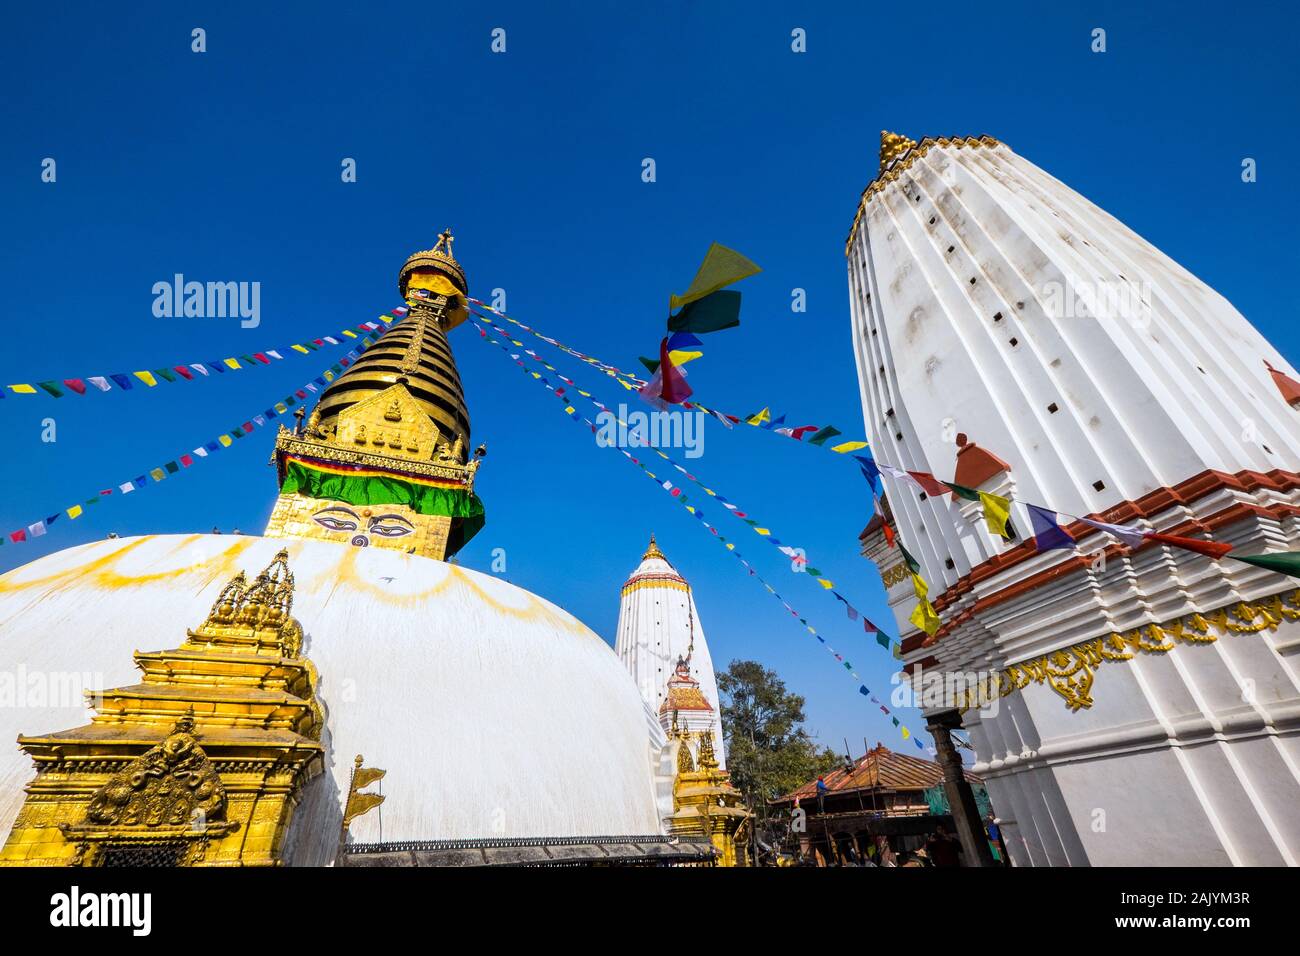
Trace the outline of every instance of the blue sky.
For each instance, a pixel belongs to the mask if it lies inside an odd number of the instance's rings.
[[[739,413],[770,405],[799,423],[833,424],[857,438],[862,422],[849,330],[843,244],[860,192],[874,174],[881,128],[922,136],[990,133],[1108,210],[1224,294],[1295,362],[1294,299],[1283,278],[1295,274],[1297,62],[1295,10],[1260,3],[1236,15],[1198,4],[928,4],[897,13],[870,4],[683,3],[625,4],[316,4],[272,9],[260,4],[25,5],[10,12],[0,44],[0,218],[1,384],[149,369],[263,349],[357,324],[396,304],[395,275],[405,256],[451,224],[475,295],[504,287],[512,314],[615,364],[629,366],[657,345],[669,292],[682,291],[711,240],[737,247],[765,269],[744,283],[743,327],[708,337],[706,358],[689,367],[698,398]],[[478,439],[492,448],[478,482],[490,522],[462,559],[487,571],[493,548],[505,548],[508,579],[559,603],[612,641],[620,586],[652,532],[693,586],[715,661],[758,658],[808,698],[809,727],[828,745],[905,744],[832,659],[685,513],[613,451],[596,448],[550,397],[464,327],[451,335]],[[6,462],[0,529],[6,534],[165,462],[245,420],[334,361],[313,355],[218,379],[81,398],[9,397],[0,403]],[[853,463],[752,429],[709,428],[698,475],[807,553],[865,611],[887,622],[878,575],[856,548],[871,505]],[[104,535],[262,528],[275,496],[269,428],[174,479],[108,503],[31,544],[0,546],[0,570]],[[839,605],[716,506],[705,512],[877,689],[888,690],[893,661],[846,621]],[[261,282],[261,326],[244,330],[232,319],[155,319],[151,287],[179,272],[193,279]],[[582,364],[555,361],[583,385],[598,382]],[[1258,183],[1241,183],[1242,158],[1258,160]],[[1107,53],[1089,52],[1093,27],[1107,30]],[[340,182],[342,158],[357,159],[358,182]],[[206,29],[208,53],[190,52],[192,28]],[[57,183],[40,182],[43,158],[57,159]],[[790,312],[794,287],[807,290],[807,313]],[[807,53],[790,51],[793,28],[807,30]],[[507,53],[489,51],[495,27],[506,29]],[[656,159],[657,182],[641,182],[643,158]],[[40,441],[45,417],[56,419],[57,442]]]

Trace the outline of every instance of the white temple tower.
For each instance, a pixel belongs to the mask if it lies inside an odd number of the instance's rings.
[[[883,133],[880,172],[863,194],[847,243],[853,333],[867,435],[878,463],[1009,497],[1017,537],[1007,542],[987,531],[978,503],[931,493],[887,475],[883,479],[891,521],[926,579],[943,625],[929,638],[907,620],[916,604],[900,552],[887,544],[877,519],[863,533],[864,552],[879,565],[904,639],[905,670],[981,677],[996,689],[993,705],[962,714],[1017,865],[1275,865],[1300,863],[1300,581],[1256,567],[1139,539],[1136,550],[1072,516],[1233,544],[1239,554],[1300,550],[1300,390],[1294,369],[1224,298],[1104,211],[993,139],[908,139]],[[1026,502],[1060,512],[1079,549],[1037,551]],[[952,707],[936,699],[924,703],[929,715]]]
[[[711,657],[689,584],[684,580],[659,549],[653,536],[640,564],[623,585],[615,651],[632,674],[642,696],[667,731],[676,712],[680,727],[696,732],[712,725],[715,754],[723,770],[726,766],[718,690]],[[709,709],[698,707],[700,694]]]

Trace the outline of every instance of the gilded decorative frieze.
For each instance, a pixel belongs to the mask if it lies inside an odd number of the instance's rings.
[[[961,712],[983,706],[994,699],[1005,697],[1030,685],[1045,683],[1062,698],[1071,712],[1089,708],[1093,705],[1092,689],[1096,670],[1103,662],[1132,660],[1137,654],[1162,654],[1173,650],[1179,642],[1198,644],[1212,643],[1228,634],[1251,634],[1275,630],[1282,622],[1300,620],[1300,588],[1253,603],[1238,602],[1209,613],[1192,613],[1163,624],[1150,624],[1121,633],[1114,632],[1011,665],[971,689],[957,692],[955,703]]]
[[[884,570],[881,573],[882,584],[887,589],[908,579],[909,575],[909,570],[905,564],[900,563]]]

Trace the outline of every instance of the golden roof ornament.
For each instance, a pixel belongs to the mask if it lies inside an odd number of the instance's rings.
[[[663,553],[659,549],[657,545],[654,533],[652,532],[648,548],[644,553],[642,557],[642,561],[648,560],[654,558],[663,560],[667,560]]]
[[[916,146],[916,142],[896,133],[882,130],[880,144],[880,172],[883,173],[891,163],[900,158],[909,150]]]
[[[399,273],[399,294],[406,300],[412,274],[420,274],[436,273],[444,277],[464,296],[468,291],[467,280],[464,270],[456,260],[452,251],[454,239],[450,228],[445,228],[438,236],[437,241],[431,249],[418,251],[409,256]]]

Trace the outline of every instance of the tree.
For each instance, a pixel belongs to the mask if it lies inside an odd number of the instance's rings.
[[[788,691],[775,672],[754,661],[732,660],[726,672],[717,675],[721,700],[721,715],[726,736],[728,768],[732,781],[756,808],[839,766],[844,759],[829,748],[819,746],[802,726],[804,698]]]

